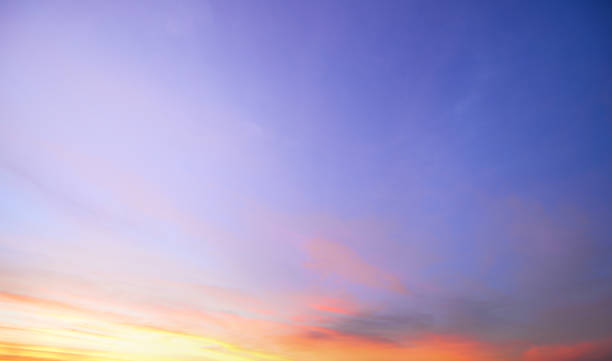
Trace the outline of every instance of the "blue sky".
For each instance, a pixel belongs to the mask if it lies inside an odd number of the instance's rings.
[[[0,5],[0,228],[0,324],[0,353],[13,361],[24,355],[38,361],[52,358],[50,349],[80,358],[142,360],[379,360],[380,355],[396,360],[601,360],[612,354],[611,144],[612,87],[610,7],[604,2],[339,1],[159,1],[141,4],[112,1],[8,1]],[[103,343],[93,335],[114,336],[115,342]]]

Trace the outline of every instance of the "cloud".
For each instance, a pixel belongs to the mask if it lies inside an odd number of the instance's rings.
[[[425,361],[435,361],[439,360],[452,361],[483,361],[508,360],[504,353],[496,350],[494,345],[483,343],[473,339],[451,335],[426,334],[416,338],[405,339],[401,342],[391,343],[387,341],[361,337],[323,328],[310,328],[304,332],[290,337],[284,340],[284,344],[288,349],[289,355],[299,355],[299,360],[314,359],[325,361],[378,361],[383,360],[406,361],[416,360]]]
[[[90,358],[92,352],[97,353],[92,350],[87,350],[75,348],[61,348],[38,345],[34,345],[19,343],[0,342],[0,354],[2,355],[2,359],[8,361],[35,361],[62,360],[70,361],[73,360],[81,360]],[[111,358],[102,357],[98,352],[97,355],[96,360],[103,361],[111,361]]]
[[[353,302],[347,299],[339,298],[335,298],[325,297],[315,300],[309,305],[312,309],[323,312],[337,314],[350,315],[355,314],[356,310],[358,306]]]
[[[525,361],[604,361],[612,359],[612,338],[564,345],[562,344],[535,346],[528,349],[524,354],[522,360]]]
[[[374,340],[389,342],[396,342],[409,335],[429,330],[433,327],[434,320],[432,315],[424,313],[412,312],[389,312],[385,313],[365,312],[360,314],[339,318],[336,321],[330,328],[338,331],[343,334],[366,338]]]
[[[369,263],[363,259],[351,248],[341,243],[320,239],[312,239],[305,244],[305,250],[310,259],[307,266],[324,274],[330,274],[338,276],[345,280],[370,287],[389,290],[394,292],[406,294],[410,292],[398,277]]]
[[[46,311],[61,313],[66,315],[82,317],[83,316],[93,316],[105,319],[114,320],[118,322],[126,322],[134,318],[114,312],[112,312],[90,309],[64,302],[44,298],[25,295],[8,292],[0,291],[0,304],[4,304],[4,306],[10,305],[17,309],[31,309],[35,312]]]

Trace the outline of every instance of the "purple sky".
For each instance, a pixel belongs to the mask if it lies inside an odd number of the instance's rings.
[[[244,360],[341,361],[419,360],[602,361],[612,357],[612,13],[606,2],[368,1],[23,1],[0,2],[0,356],[13,361],[53,360],[53,352],[99,360]],[[162,343],[159,329],[176,338],[177,346],[141,351]],[[118,338],[115,343],[96,340],[93,335]]]

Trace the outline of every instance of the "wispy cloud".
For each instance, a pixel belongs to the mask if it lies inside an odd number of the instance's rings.
[[[309,241],[303,246],[309,260],[305,266],[324,275],[337,276],[347,281],[353,282],[370,287],[380,288],[399,293],[407,294],[410,292],[399,277],[376,266],[366,261],[352,249],[346,245],[336,242],[317,238]]]

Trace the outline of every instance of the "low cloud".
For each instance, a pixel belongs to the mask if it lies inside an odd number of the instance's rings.
[[[571,344],[561,344],[537,346],[532,347],[525,352],[522,359],[524,361],[603,361],[612,360],[612,338]]]
[[[433,327],[434,319],[431,314],[413,312],[379,313],[370,312],[372,313],[363,313],[346,317],[340,318],[330,327],[344,334],[371,339],[377,341],[396,342],[404,338],[408,335],[412,335],[429,330]]]

